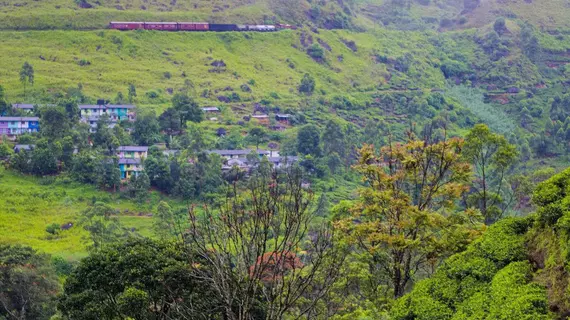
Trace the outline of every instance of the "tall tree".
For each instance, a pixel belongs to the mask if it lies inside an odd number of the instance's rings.
[[[55,313],[56,295],[60,289],[55,271],[52,266],[48,255],[38,253],[30,247],[26,247],[10,245],[0,245],[0,319],[27,320],[48,320]]]
[[[462,161],[460,156],[463,140],[451,139],[432,144],[412,138],[405,144],[392,144],[382,148],[377,155],[372,146],[366,145],[360,150],[360,157],[355,169],[362,174],[367,186],[360,190],[360,199],[351,210],[352,216],[338,222],[347,232],[349,240],[370,255],[370,271],[381,273],[389,288],[395,298],[402,296],[417,277],[420,271],[427,272],[445,256],[464,247],[472,237],[463,223],[469,220],[454,211],[454,202],[468,189],[467,184],[471,173],[469,164]]]
[[[202,110],[199,106],[191,97],[186,94],[180,93],[176,93],[172,99],[172,105],[175,110],[179,113],[180,119],[180,128],[186,128],[186,121],[201,122],[203,119],[203,114]]]
[[[287,313],[292,313],[300,318],[311,314],[315,306],[339,276],[339,268],[344,260],[344,255],[335,245],[335,238],[331,229],[325,226],[310,233],[309,226],[314,214],[310,194],[302,188],[303,177],[298,169],[293,169],[283,176],[276,172],[260,173],[250,180],[245,191],[235,187],[227,191],[229,195],[223,205],[216,210],[205,208],[205,212],[200,214],[192,207],[190,211],[191,229],[186,239],[198,255],[206,260],[207,269],[194,268],[198,277],[205,280],[220,299],[220,305],[224,311],[224,319],[241,320],[260,318],[280,320]],[[264,314],[255,316],[261,306]]]
[[[267,141],[268,137],[267,133],[263,128],[259,127],[255,127],[250,130],[248,134],[248,138],[251,142],[255,144],[257,150],[258,148],[259,150],[259,145],[262,143]]]
[[[137,96],[136,88],[134,84],[132,83],[130,83],[128,89],[128,99],[130,103],[132,103],[136,100],[135,99]]]
[[[65,110],[63,107],[49,107],[47,106],[40,109],[41,121],[40,131],[41,135],[45,137],[51,141],[62,138],[66,136],[70,135],[71,123]]]
[[[304,126],[300,128],[297,137],[297,151],[304,155],[308,155],[321,156],[320,141],[320,130],[314,125],[310,124]]]
[[[309,95],[313,93],[315,89],[315,80],[311,75],[307,73],[303,77],[298,88],[299,92],[304,93]]]
[[[343,129],[340,124],[333,120],[329,120],[326,125],[324,130],[322,134],[323,150],[325,155],[329,155],[333,153],[337,153],[339,155],[346,155],[346,148],[345,137]]]
[[[134,131],[132,132],[132,136],[135,142],[139,145],[148,146],[153,144],[160,139],[159,130],[159,125],[158,121],[154,112],[138,115],[134,125]]]
[[[501,217],[509,207],[510,203],[505,198],[513,194],[509,188],[505,183],[506,176],[508,171],[516,161],[518,156],[517,151],[515,146],[508,143],[504,136],[493,133],[485,124],[477,124],[469,133],[466,137],[464,149],[464,155],[465,159],[473,164],[475,171],[475,178],[472,184],[472,190],[467,200],[468,205],[474,206],[481,210],[485,218],[485,223],[489,225]]]
[[[20,82],[23,84],[24,88],[24,96],[26,93],[26,84],[28,83],[33,86],[34,82],[34,70],[32,66],[27,62],[25,62],[22,66],[20,70],[19,77],[20,75]]]

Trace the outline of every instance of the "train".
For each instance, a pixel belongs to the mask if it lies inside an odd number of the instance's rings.
[[[236,31],[246,31],[267,32],[271,32],[286,29],[297,29],[296,27],[288,24],[264,25],[249,25],[227,24],[216,24],[204,22],[109,22],[109,29],[124,30],[137,30],[141,29],[146,30],[171,31],[215,31],[219,32]]]

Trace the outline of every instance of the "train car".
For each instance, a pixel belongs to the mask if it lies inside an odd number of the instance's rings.
[[[178,30],[183,31],[208,31],[209,29],[209,25],[208,23],[198,22],[181,22],[179,23],[178,24]]]
[[[238,26],[235,24],[209,24],[209,31],[239,31]]]
[[[273,25],[249,25],[247,26],[249,31],[268,32],[275,31],[277,30],[275,26]]]
[[[145,22],[143,27],[147,30],[152,30],[171,31],[177,31],[178,29],[178,23],[174,22]]]
[[[278,24],[277,23],[276,28],[281,29],[285,29],[296,30],[297,28],[298,27],[288,24]]]
[[[110,29],[123,30],[129,30],[144,29],[145,22],[110,22],[109,27]]]

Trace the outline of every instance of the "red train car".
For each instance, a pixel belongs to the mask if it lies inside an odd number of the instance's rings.
[[[194,22],[181,22],[179,23],[178,24],[178,30],[183,31],[208,31],[209,29],[209,25],[208,23]]]
[[[148,22],[144,23],[144,28],[147,30],[155,30],[170,31],[174,31],[178,30],[178,23],[174,22]]]
[[[145,27],[145,23],[143,22],[110,22],[109,26],[111,29],[124,30],[129,30],[144,29]]]

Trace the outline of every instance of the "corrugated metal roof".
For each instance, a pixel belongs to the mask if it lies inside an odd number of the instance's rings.
[[[149,147],[145,146],[119,146],[117,150],[120,151],[136,151],[147,152]]]
[[[245,155],[249,154],[253,151],[249,149],[243,149],[241,150],[210,150],[207,152],[211,153],[215,153],[223,156],[224,155]],[[261,149],[256,151],[256,153],[261,154],[269,154],[269,151],[263,150],[262,151]]]
[[[39,118],[37,117],[0,117],[0,121],[39,121]]]

